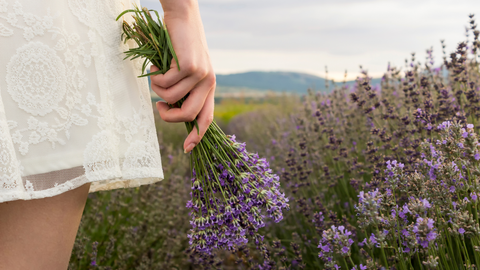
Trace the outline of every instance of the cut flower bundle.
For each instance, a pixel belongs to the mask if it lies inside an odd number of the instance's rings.
[[[214,120],[200,142],[192,151],[190,155],[190,161],[192,168],[191,199],[186,205],[191,210],[190,214],[192,227],[188,236],[192,250],[211,254],[214,249],[224,249],[231,250],[248,243],[248,238],[253,238],[257,245],[264,239],[258,232],[258,229],[265,226],[265,214],[276,222],[283,220],[282,209],[289,209],[288,200],[280,191],[279,182],[279,177],[272,172],[267,161],[256,154],[248,153],[245,148],[245,143],[236,142],[235,136],[225,135]],[[133,40],[138,46],[127,51],[125,59],[145,58],[142,69],[143,76],[167,73],[173,58],[178,63],[168,32],[156,11],[156,21],[147,8],[137,8],[125,11],[118,16],[117,20],[127,13],[133,13],[134,22],[132,26],[124,21],[123,26],[123,35],[124,41]],[[159,71],[152,73],[144,73],[149,62],[158,67]],[[188,133],[198,124],[194,121],[185,123]],[[181,107],[185,97],[173,105]]]

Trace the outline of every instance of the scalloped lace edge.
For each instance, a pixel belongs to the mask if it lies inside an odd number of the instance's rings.
[[[52,188],[38,191],[24,191],[22,192],[14,191],[7,193],[0,194],[0,203],[9,201],[38,199],[52,197],[77,188],[87,183],[91,183],[89,193],[91,193],[99,191],[123,188],[132,188],[155,183],[164,179],[163,172],[157,177],[149,177],[133,179],[124,179],[120,177],[112,179],[98,180],[88,180],[85,175],[82,175]]]

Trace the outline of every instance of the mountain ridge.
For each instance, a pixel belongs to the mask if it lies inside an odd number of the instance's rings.
[[[310,74],[298,72],[276,71],[250,71],[246,72],[229,74],[216,74],[217,89],[229,89],[233,92],[235,88],[242,89],[248,89],[261,91],[286,92],[291,92],[301,94],[307,93],[308,89],[311,88],[318,91],[325,92],[327,91],[324,78]],[[380,79],[372,79],[372,84],[380,84]],[[348,85],[356,84],[354,80],[345,82]],[[340,84],[344,82],[336,82]]]

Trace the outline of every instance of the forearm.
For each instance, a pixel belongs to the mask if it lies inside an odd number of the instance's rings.
[[[186,44],[174,43],[174,48],[178,48],[178,46],[192,46],[193,42],[198,41],[202,43],[200,47],[208,51],[208,47],[207,45],[197,0],[160,0],[164,13],[164,19],[168,29],[169,29],[170,33],[177,32],[184,32],[189,34],[190,36],[189,40],[183,39],[182,41],[188,43]]]

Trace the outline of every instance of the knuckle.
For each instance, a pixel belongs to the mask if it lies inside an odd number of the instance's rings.
[[[167,88],[167,83],[163,80],[161,81],[157,84],[157,85],[162,88],[165,89]]]
[[[169,94],[164,92],[157,92],[157,93],[159,96],[161,98],[167,102],[168,103],[170,99]]]
[[[185,63],[184,66],[185,66],[184,69],[186,73],[191,74],[196,73],[196,72],[198,68],[193,62],[188,62],[190,63]]]
[[[158,96],[164,98],[162,97],[163,93],[158,87],[152,85],[152,87],[151,87],[153,92],[158,95]]]
[[[197,75],[199,78],[206,79],[210,79],[209,76],[209,70],[205,68],[201,68],[197,70]]]
[[[197,118],[198,112],[199,111],[197,111],[193,108],[189,108],[187,111],[186,116],[189,122],[191,122]]]
[[[167,91],[163,92],[161,96],[159,95],[162,99],[164,99],[167,103],[172,104],[176,102],[175,98],[173,94],[174,93],[168,92],[170,91]]]
[[[151,78],[151,83],[152,89],[155,85],[155,87],[160,88],[166,88],[164,83],[163,80],[162,80],[157,77],[158,78],[153,77],[155,78]]]
[[[158,75],[152,75],[151,77],[150,75],[151,84],[156,85],[158,85],[161,81],[160,76]]]
[[[207,118],[206,119],[207,124],[209,125],[213,122],[214,118],[213,114],[209,114]]]
[[[169,123],[173,122],[171,118],[167,115],[162,113],[160,113],[160,116],[162,120]]]
[[[214,73],[210,73],[214,75],[209,75],[209,84],[210,88],[215,88],[216,86],[216,77]]]
[[[164,100],[167,101],[168,104],[175,104],[178,100],[176,98],[172,97],[167,97],[169,98]]]
[[[185,115],[185,118],[186,122],[191,122],[195,120],[196,116],[196,115],[192,113],[189,113]]]
[[[186,108],[185,114],[184,116],[186,120],[186,121],[191,122],[195,120],[197,115],[196,111],[192,108]]]

